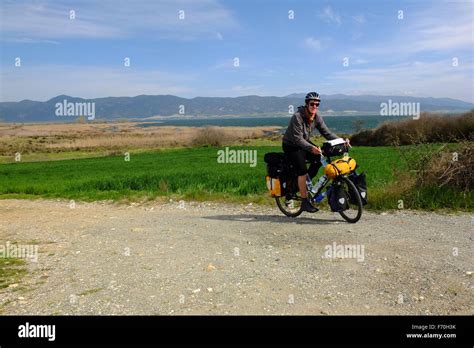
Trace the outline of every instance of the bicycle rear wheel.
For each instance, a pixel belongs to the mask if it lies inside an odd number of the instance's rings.
[[[345,176],[342,176],[337,179],[340,181],[343,188],[346,193],[346,196],[349,197],[348,202],[348,208],[345,210],[338,212],[347,222],[352,223],[356,223],[360,218],[362,214],[362,203],[360,195],[355,185]]]
[[[291,217],[295,217],[299,216],[302,212],[303,211],[301,205],[301,198],[298,193],[298,195],[291,196],[291,199],[287,199],[285,196],[279,197],[275,197],[276,203],[281,212],[283,212],[286,216]]]
[[[296,217],[300,215],[303,211],[301,207],[302,199],[298,190],[297,192],[297,186],[295,182],[290,179],[287,183],[286,182],[288,191],[286,195],[279,197],[275,197],[276,204],[280,210],[284,214],[289,217]]]

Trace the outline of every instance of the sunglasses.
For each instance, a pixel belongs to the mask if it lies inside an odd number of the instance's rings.
[[[321,104],[318,102],[312,102],[308,104],[311,106],[318,106]]]

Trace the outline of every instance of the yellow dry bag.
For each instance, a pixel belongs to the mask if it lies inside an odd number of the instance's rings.
[[[325,167],[324,171],[328,178],[333,179],[340,175],[347,174],[356,169],[356,161],[352,158],[348,157],[344,157],[342,158],[334,161],[329,164]]]

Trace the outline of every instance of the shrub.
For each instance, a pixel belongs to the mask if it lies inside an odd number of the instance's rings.
[[[474,142],[462,142],[460,148],[456,151],[445,151],[439,154],[439,156],[433,156],[428,165],[429,169],[422,181],[419,179],[419,184],[423,186],[451,187],[466,191],[470,191],[474,186]]]
[[[201,146],[205,145],[212,146],[220,146],[226,143],[230,142],[235,139],[223,129],[218,127],[209,126],[201,128],[192,142],[192,145],[197,146]]]
[[[387,122],[372,130],[365,130],[351,136],[351,144],[358,146],[378,146],[407,145],[423,143],[470,141],[474,140],[474,109],[463,114],[456,116],[442,116],[438,114],[426,113],[422,113],[418,120],[410,119],[394,122]]]
[[[463,141],[458,144],[427,145],[417,144],[420,146],[404,147],[397,147],[400,155],[401,164],[394,176],[401,178],[408,171],[413,176],[412,185],[413,188],[422,188],[426,187],[431,188],[449,188],[460,191],[471,191],[474,185],[474,142],[470,141]],[[404,180],[398,180],[397,185]]]

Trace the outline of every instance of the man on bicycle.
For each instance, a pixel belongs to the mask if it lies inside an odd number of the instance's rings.
[[[319,210],[311,204],[307,197],[307,191],[306,184],[307,176],[311,179],[316,175],[320,167],[321,149],[315,145],[310,141],[310,137],[315,128],[328,140],[339,138],[336,134],[332,133],[326,125],[322,117],[317,114],[318,108],[321,101],[318,93],[314,92],[309,92],[305,98],[305,106],[300,106],[291,118],[289,125],[285,133],[282,146],[284,151],[294,166],[298,177],[298,186],[302,200],[302,210],[313,213]],[[306,166],[306,161],[311,162],[308,170]],[[350,140],[346,139],[348,146]]]

